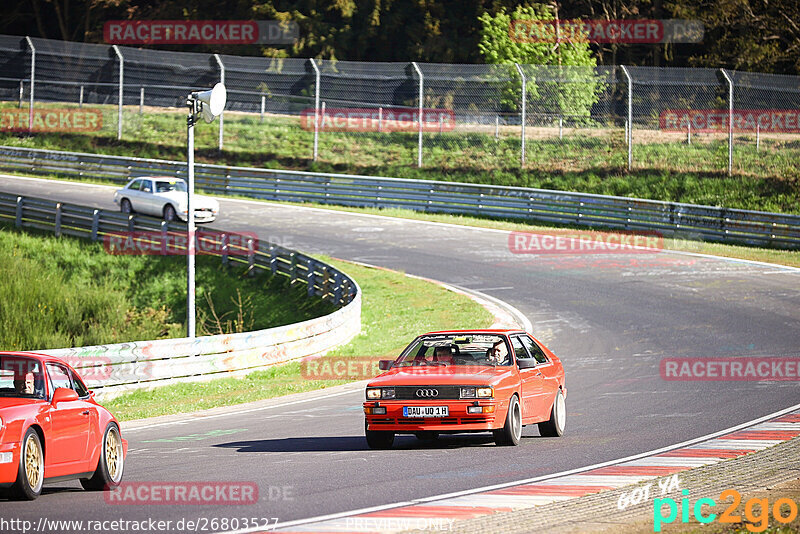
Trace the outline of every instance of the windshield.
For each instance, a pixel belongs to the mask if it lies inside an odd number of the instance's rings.
[[[34,398],[45,398],[45,384],[41,363],[35,359],[17,356],[0,356],[0,396],[5,397]]]
[[[421,336],[408,346],[394,364],[396,366],[486,366],[510,365],[511,361],[507,344],[504,337],[499,335],[483,334],[458,334]]]
[[[156,182],[156,192],[160,193],[176,191],[181,192],[186,192],[187,188],[185,182],[178,180],[160,180]]]

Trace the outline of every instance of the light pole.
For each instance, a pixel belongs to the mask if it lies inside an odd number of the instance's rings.
[[[196,251],[195,232],[195,222],[193,206],[194,186],[194,126],[199,115],[202,115],[206,122],[210,123],[223,111],[226,101],[226,90],[224,84],[218,83],[211,90],[200,92],[192,92],[187,99],[189,110],[187,121],[188,168],[187,177],[187,337],[194,339],[196,335],[195,290],[195,255]]]

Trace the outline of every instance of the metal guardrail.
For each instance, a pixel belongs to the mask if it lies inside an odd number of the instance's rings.
[[[428,212],[517,219],[539,222],[630,230],[658,231],[666,236],[793,249],[800,248],[800,216],[641,199],[528,188],[281,170],[200,164],[195,164],[196,185],[208,192],[223,195],[239,195],[276,201],[305,202],[359,207],[402,208]],[[33,174],[53,174],[71,177],[90,177],[123,183],[134,177],[146,175],[186,176],[186,162],[53,151],[2,146],[0,150],[0,169]]]
[[[299,323],[252,332],[179,339],[170,339],[41,351],[64,358],[80,371],[88,386],[100,394],[119,393],[126,390],[162,385],[175,381],[204,379],[250,371],[269,365],[324,352],[350,339],[360,331],[361,294],[356,281],[334,267],[299,252],[266,242],[249,239],[242,243],[230,239],[232,233],[213,231],[203,231],[204,251],[219,250],[223,263],[238,263],[251,269],[263,269],[306,285],[309,297],[327,300],[342,307],[331,314]],[[59,235],[68,235],[106,242],[135,232],[164,237],[186,232],[186,225],[70,204],[0,193],[0,219],[22,228],[34,228]]]

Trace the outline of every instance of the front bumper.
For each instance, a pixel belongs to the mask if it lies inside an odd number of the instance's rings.
[[[6,457],[9,452],[11,455],[11,461],[0,463],[0,485],[9,485],[16,481],[19,467],[20,442],[13,442],[11,443],[0,443],[0,457]]]
[[[207,210],[195,210],[195,222],[198,223],[212,222],[216,219],[216,215],[213,211]],[[188,222],[188,214],[181,212],[177,214],[177,215],[180,220],[184,222]]]
[[[397,433],[413,433],[421,431],[456,432],[473,432],[494,430],[503,426],[508,402],[503,403],[496,399],[482,399],[478,401],[472,400],[413,401],[366,401],[363,405],[368,430],[391,431]],[[415,418],[403,417],[403,406],[448,406],[448,417]],[[468,408],[477,406],[490,409],[492,413],[468,413]],[[368,408],[386,407],[386,414],[375,415],[366,413]]]

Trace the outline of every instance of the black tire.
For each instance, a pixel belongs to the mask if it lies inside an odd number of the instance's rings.
[[[132,206],[130,202],[127,198],[123,198],[120,203],[120,211],[123,213],[129,214],[133,213],[133,211]]]
[[[367,429],[367,424],[365,420],[365,434],[368,446],[373,449],[389,449],[392,447],[395,435],[394,432],[386,431],[371,431]]]
[[[541,436],[550,437],[561,437],[564,433],[566,421],[566,411],[565,400],[562,391],[559,389],[551,409],[550,420],[538,424],[539,431]]]
[[[92,477],[88,479],[80,479],[81,484],[85,490],[96,491],[104,490],[119,486],[122,479],[124,464],[123,446],[118,426],[114,423],[110,423],[106,428],[103,439],[100,457],[95,471]]]
[[[28,428],[22,441],[17,479],[11,488],[10,495],[14,498],[25,500],[35,500],[41,493],[44,477],[44,452],[39,435],[33,428]]]
[[[422,441],[436,441],[439,437],[439,432],[433,431],[421,431],[415,433],[416,438]]]
[[[509,407],[504,427],[493,432],[495,443],[499,446],[515,446],[519,444],[521,438],[522,428],[522,419],[521,408],[517,396],[513,395],[509,402]]]
[[[163,219],[168,222],[173,222],[177,220],[177,214],[172,204],[167,204],[163,210]]]

